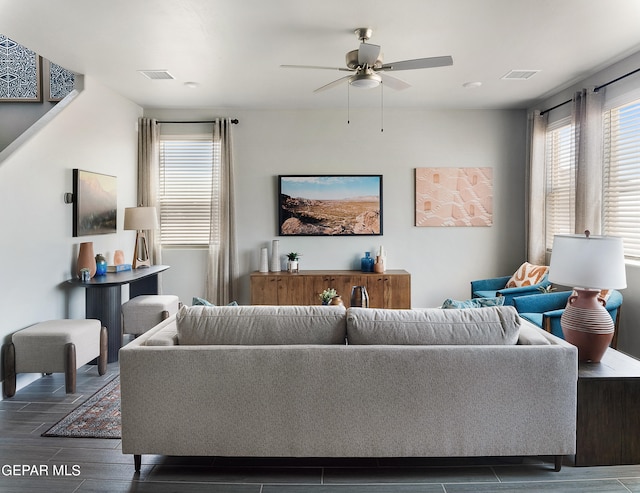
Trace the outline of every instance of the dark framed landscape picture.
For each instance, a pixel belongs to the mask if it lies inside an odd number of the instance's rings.
[[[77,169],[73,169],[73,237],[102,234],[111,234],[117,232],[117,177]]]
[[[383,190],[382,183],[382,175],[278,175],[279,236],[329,236],[382,235]]]

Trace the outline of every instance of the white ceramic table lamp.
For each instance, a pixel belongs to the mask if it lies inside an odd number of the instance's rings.
[[[591,236],[587,230],[584,235],[555,235],[548,278],[550,282],[574,288],[577,294],[570,297],[561,319],[561,325],[565,339],[578,347],[579,361],[599,362],[611,342],[614,332],[614,322],[605,307],[605,302],[598,298],[602,289],[626,289],[626,278],[622,238],[603,236]]]

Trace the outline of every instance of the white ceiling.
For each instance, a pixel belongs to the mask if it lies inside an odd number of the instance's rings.
[[[522,108],[640,49],[640,0],[405,0],[0,0],[0,32],[66,68],[88,75],[144,107],[167,108],[302,108],[345,107],[348,95],[347,84],[314,95],[313,90],[346,74],[338,71],[283,69],[280,64],[302,64],[343,67],[345,53],[358,47],[359,42],[353,32],[356,27],[373,27],[372,43],[381,45],[385,62],[451,54],[454,66],[394,73],[413,86],[405,91],[383,90],[384,106],[444,108]],[[379,107],[380,89],[350,89],[350,105]],[[509,81],[500,78],[512,69],[541,70],[528,81]],[[150,81],[137,72],[152,69],[167,69],[176,80]],[[466,89],[464,82],[483,82],[480,88]],[[185,82],[197,82],[196,88],[186,87]]]

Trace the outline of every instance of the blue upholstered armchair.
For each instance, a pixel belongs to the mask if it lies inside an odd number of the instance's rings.
[[[572,291],[563,291],[544,294],[538,294],[519,297],[514,300],[514,305],[520,316],[521,317],[561,338],[564,338],[560,323],[560,318],[563,312],[569,297]],[[620,309],[623,299],[622,294],[618,291],[612,290],[605,307],[610,314],[614,323],[615,331],[611,346],[615,349],[617,345],[617,339]]]
[[[490,298],[502,296],[505,297],[504,305],[513,305],[513,299],[517,297],[534,294],[539,292],[538,288],[548,286],[550,283],[545,276],[541,282],[537,284],[527,286],[511,288],[504,288],[509,280],[513,277],[511,275],[495,278],[471,281],[471,294],[472,298]]]

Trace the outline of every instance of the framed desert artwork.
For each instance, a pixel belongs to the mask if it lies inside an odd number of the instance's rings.
[[[432,168],[415,168],[415,225],[419,227],[491,226],[493,222],[492,217],[492,206],[493,196],[492,173],[493,169],[489,167],[436,167]]]
[[[365,235],[382,235],[382,175],[279,175],[278,183],[279,236],[342,236]]]

